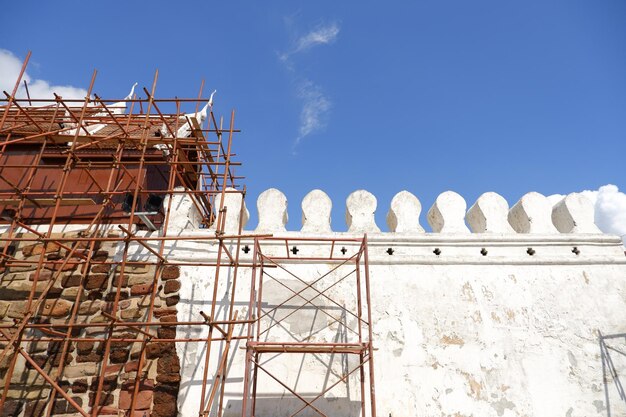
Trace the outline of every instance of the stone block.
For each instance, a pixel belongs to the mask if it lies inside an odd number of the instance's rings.
[[[135,410],[146,410],[150,408],[152,404],[153,394],[153,390],[144,390],[138,392],[135,401]],[[120,393],[118,407],[121,409],[127,410],[131,408],[132,398],[133,391],[121,390]]]
[[[87,379],[78,379],[73,382],[71,386],[71,389],[73,393],[86,393],[88,389],[88,384]]]
[[[162,280],[167,280],[172,279],[179,278],[180,274],[180,270],[178,266],[165,266],[163,269],[161,277]]]
[[[131,287],[131,296],[138,295],[146,295],[151,293],[152,289],[152,285],[150,284],[139,284]]]
[[[91,315],[96,313],[100,310],[103,303],[99,300],[94,300],[92,301],[85,301],[81,302],[79,307],[78,314],[83,315]]]
[[[180,300],[180,296],[178,295],[174,295],[169,297],[168,297],[165,299],[167,307],[168,306],[172,306],[176,305],[179,301]]]
[[[164,294],[168,294],[176,292],[180,290],[181,286],[180,280],[168,280],[170,281],[166,281],[164,288]]]
[[[76,378],[80,378],[97,375],[98,371],[98,365],[95,363],[80,363],[82,364],[72,365],[66,366],[64,370],[64,376],[69,379]]]
[[[57,317],[55,318],[67,316],[70,312],[73,303],[65,300],[59,299],[57,300],[48,300],[44,301],[40,314],[44,316]]]
[[[85,288],[89,290],[100,289],[106,289],[108,285],[108,274],[90,274],[86,280]]]

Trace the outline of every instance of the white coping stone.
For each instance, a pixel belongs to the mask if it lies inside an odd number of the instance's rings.
[[[326,193],[319,189],[315,189],[308,193],[304,198],[301,205],[302,209],[302,232],[317,233],[321,233],[332,232],[331,223],[331,216],[332,202]]]
[[[243,203],[243,213],[240,213],[243,196],[240,192],[224,193],[224,206],[226,209],[226,217],[224,229],[224,234],[237,234],[239,231],[239,225],[240,215],[243,214],[242,223],[242,227],[244,227],[249,219],[249,212],[245,204],[245,200]],[[215,196],[215,208],[216,220],[210,228],[212,230],[216,230],[219,211],[221,206],[222,193]],[[229,186],[226,191],[237,191],[237,190]]]
[[[377,206],[377,200],[375,196],[366,190],[357,190],[350,194],[346,201],[346,223],[348,227],[348,232],[362,233],[365,232],[372,232],[377,233],[381,231],[375,222],[375,217],[374,217]]]
[[[467,212],[466,219],[469,226],[473,233],[500,233],[511,234],[516,233],[508,221],[509,206],[506,200],[500,195],[494,192],[487,192],[482,194]]]
[[[467,205],[462,196],[455,192],[451,191],[446,191],[438,196],[435,202],[428,212],[427,217],[428,222],[435,233],[458,233],[462,234],[470,232],[465,224],[464,219]]]
[[[594,224],[594,205],[587,197],[580,193],[571,193],[554,205],[551,217],[554,224],[559,232],[564,233],[602,233],[598,227]]]
[[[392,200],[389,211],[386,218],[388,226],[391,232],[402,233],[424,233],[424,230],[420,224],[419,219],[422,208],[421,204],[418,198],[410,192],[403,190],[395,195]]]
[[[255,232],[281,232],[286,231],[285,226],[288,220],[287,207],[287,197],[279,190],[274,188],[270,188],[259,195],[257,202],[257,206],[259,222]]]
[[[519,233],[543,233],[547,234],[558,233],[552,222],[552,208],[548,198],[541,194],[536,192],[529,192],[522,197],[510,210],[508,216],[509,222],[515,231]]]
[[[168,236],[174,236],[179,235],[190,230],[198,229],[202,220],[201,216],[189,195],[185,193],[176,193],[174,194],[166,195],[163,206],[166,210],[169,206],[169,199],[172,198],[169,220],[166,232]],[[183,191],[184,187],[176,187],[173,191]]]

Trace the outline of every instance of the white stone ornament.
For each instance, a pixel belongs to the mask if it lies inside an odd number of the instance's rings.
[[[366,190],[357,190],[349,195],[346,201],[346,221],[348,228],[348,232],[355,233],[361,233],[370,232],[377,233],[381,231],[376,224],[374,215],[377,207],[377,201],[375,196]]]
[[[288,220],[287,209],[287,199],[283,193],[275,188],[271,188],[260,194],[257,200],[257,205],[259,222],[255,232],[260,233],[269,233],[286,231],[285,226]]]
[[[391,232],[402,233],[424,233],[424,230],[420,224],[419,219],[422,208],[419,199],[414,195],[407,191],[401,191],[394,196],[391,202],[390,209],[387,215],[387,224]]]
[[[491,233],[514,234],[515,232],[508,221],[509,206],[506,200],[499,194],[492,192],[488,192],[481,195],[468,211],[466,217],[467,222],[473,233]]]
[[[178,236],[188,230],[194,230],[199,228],[202,218],[196,206],[193,202],[191,196],[186,193],[182,193],[184,187],[176,187],[171,195],[166,195],[163,202],[163,206],[165,210],[169,210],[169,219],[166,232],[168,236]]]
[[[551,218],[558,231],[562,233],[602,233],[599,228],[595,225],[594,218],[594,205],[587,197],[580,193],[571,193],[557,203],[553,206]]]
[[[326,193],[318,189],[315,189],[308,193],[304,198],[302,202],[302,232],[311,233],[325,233],[332,232],[331,223],[331,216],[332,202]]]
[[[241,216],[242,224],[242,228],[244,227],[249,219],[249,212],[245,204],[242,193],[233,188],[230,187],[225,190],[234,192],[226,192],[224,195],[224,206],[226,209],[226,216],[224,230],[223,230],[226,235],[230,235],[239,233],[239,221]],[[212,230],[216,230],[219,217],[218,212],[221,206],[222,193],[215,196],[214,208],[216,216],[216,220],[210,228]],[[243,211],[241,205],[243,201]]]
[[[558,233],[552,222],[552,208],[548,198],[541,194],[536,192],[531,192],[526,194],[513,206],[509,212],[508,217],[509,222],[515,231],[519,233],[544,234],[549,234]]]
[[[465,224],[464,219],[467,205],[462,196],[455,192],[451,191],[446,191],[438,196],[435,202],[428,212],[427,217],[428,222],[435,233],[459,233],[464,234],[470,232]]]

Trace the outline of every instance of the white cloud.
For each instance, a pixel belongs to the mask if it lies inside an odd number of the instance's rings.
[[[298,92],[298,97],[303,100],[303,105],[300,116],[300,120],[299,133],[295,145],[296,145],[305,137],[324,128],[327,124],[328,114],[332,106],[331,102],[323,93],[319,87],[309,80],[305,80],[299,85]]]
[[[297,39],[293,47],[290,51],[285,52],[278,55],[280,60],[286,65],[288,69],[293,70],[293,66],[290,61],[290,57],[295,54],[305,51],[315,46],[329,44],[336,40],[340,30],[338,22],[325,25],[320,25],[313,30]]]
[[[326,126],[330,110],[332,106],[331,100],[324,94],[319,86],[307,79],[297,84],[296,93],[299,99],[302,100],[302,108],[300,114],[300,121],[298,131],[298,135],[295,140],[294,147],[298,145],[302,139],[311,134],[322,129]],[[328,24],[320,25],[306,34],[298,38],[291,49],[291,50],[277,55],[279,59],[291,73],[295,73],[296,69],[292,61],[291,57],[296,54],[302,53],[316,46],[331,44],[336,40],[340,30],[339,24],[335,22]]]
[[[20,98],[27,98],[26,91],[24,87],[23,81],[26,80],[31,98],[54,98],[53,92],[67,99],[74,98],[82,99],[87,95],[87,90],[72,86],[52,85],[47,81],[39,79],[32,79],[26,71],[23,77],[20,86],[16,95]],[[10,94],[12,92],[22,66],[22,61],[11,52],[0,48],[0,91],[6,91]],[[46,103],[36,103],[40,105]]]
[[[340,28],[337,23],[332,23],[325,26],[319,26],[312,31],[298,39],[295,49],[293,53],[304,51],[316,45],[328,44],[334,42],[339,34]]]
[[[581,193],[591,200],[594,205],[595,211],[594,219],[597,226],[605,233],[614,234],[622,237],[626,245],[626,193],[620,192],[617,186],[609,184],[600,187],[598,190],[584,190]],[[554,195],[548,197],[554,205],[564,196],[560,195]]]

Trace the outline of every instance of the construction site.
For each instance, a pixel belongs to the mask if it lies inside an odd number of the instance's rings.
[[[321,190],[313,190],[302,203],[302,230],[286,231],[287,198],[275,188],[262,193],[257,202],[259,225],[247,230],[246,186],[236,154],[241,134],[233,111],[222,117],[201,84],[196,98],[159,98],[157,70],[151,87],[134,88],[125,99],[99,96],[95,70],[85,99],[16,96],[31,55],[27,55],[14,88],[0,104],[0,356],[1,416],[44,417],[55,415],[158,417],[261,416],[487,416],[624,415],[626,403],[619,376],[626,368],[623,351],[626,298],[626,259],[619,237],[602,234],[594,225],[592,207],[578,195],[569,195],[553,207],[538,193],[529,193],[510,209],[502,197],[487,192],[468,210],[464,199],[454,192],[443,193],[427,214],[432,234],[420,227],[421,202],[409,192],[400,192],[392,202],[387,218],[390,231],[382,232],[375,222],[376,198],[362,189],[350,195],[346,204],[347,231],[333,231],[330,222],[331,201]]]

